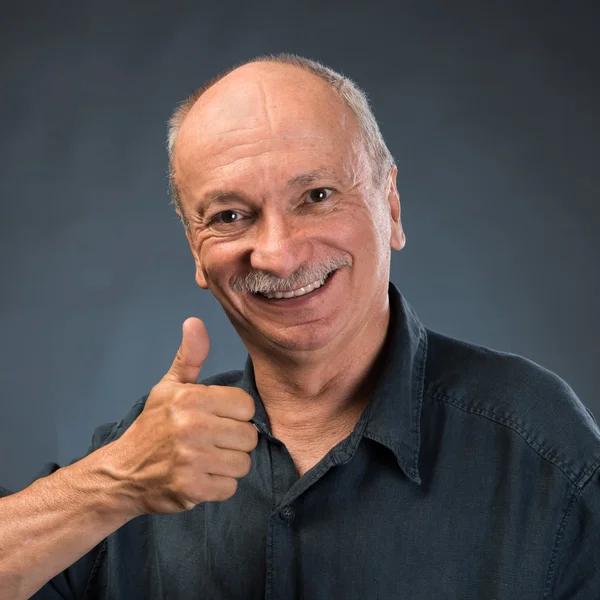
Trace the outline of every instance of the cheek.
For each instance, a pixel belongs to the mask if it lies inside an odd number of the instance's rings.
[[[382,228],[377,215],[373,215],[368,210],[364,209],[352,213],[349,218],[339,220],[331,225],[331,229],[339,240],[343,242],[348,250],[354,253],[358,253],[371,252],[380,245],[381,231]]]
[[[198,253],[200,267],[205,275],[210,284],[220,288],[224,288],[231,277],[239,271],[239,267],[241,260],[241,254],[237,248],[235,242],[227,242],[220,240],[216,240],[206,239],[202,245]]]
[[[341,228],[339,233],[345,237],[344,246],[353,256],[356,274],[360,281],[366,282],[374,278],[378,279],[389,267],[390,260],[389,241],[389,224],[383,211],[371,211],[366,209],[355,214],[354,218]]]
[[[372,217],[375,235],[384,246],[389,243],[390,229],[391,225],[390,220],[389,208],[387,204],[379,201],[373,209]]]

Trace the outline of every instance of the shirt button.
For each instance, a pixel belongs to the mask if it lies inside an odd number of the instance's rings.
[[[286,506],[280,511],[280,515],[282,519],[286,521],[290,521],[294,519],[295,515],[295,509],[290,506]]]

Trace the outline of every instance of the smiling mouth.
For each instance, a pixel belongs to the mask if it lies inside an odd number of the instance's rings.
[[[337,268],[321,279],[292,291],[281,291],[266,293],[258,292],[253,295],[260,297],[271,299],[288,299],[307,295],[315,291],[324,285],[329,278],[336,272]]]

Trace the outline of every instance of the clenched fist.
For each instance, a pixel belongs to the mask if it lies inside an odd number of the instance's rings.
[[[153,387],[142,412],[120,439],[116,440],[114,470],[119,480],[123,483],[137,513],[175,513],[190,509],[200,502],[226,500],[236,493],[238,479],[247,475],[251,467],[250,453],[258,444],[258,432],[250,421],[255,411],[254,400],[249,394],[235,387],[199,385],[196,381],[209,350],[209,338],[204,324],[198,318],[189,318],[184,322],[182,342],[171,368],[159,383]]]

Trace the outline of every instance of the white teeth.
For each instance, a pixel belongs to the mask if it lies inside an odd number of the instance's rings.
[[[327,276],[325,277],[308,285],[307,285],[296,290],[282,292],[278,291],[273,293],[267,294],[263,294],[268,298],[290,298],[305,295],[317,289],[323,285]]]

